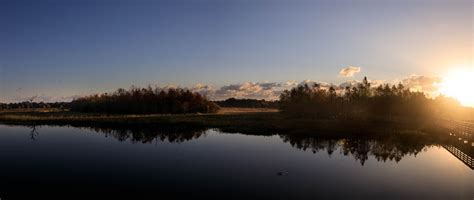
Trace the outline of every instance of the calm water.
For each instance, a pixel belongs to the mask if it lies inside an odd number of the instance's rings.
[[[30,127],[0,125],[0,198],[8,200],[27,196],[46,197],[72,197],[89,198],[99,196],[132,198],[148,197],[153,200],[164,196],[177,198],[204,197],[226,199],[313,199],[317,198],[372,199],[474,199],[474,171],[467,165],[448,151],[442,145],[397,138],[383,141],[377,140],[329,139],[279,135],[265,136],[222,133],[216,130],[154,130],[140,131],[41,126],[34,130]]]

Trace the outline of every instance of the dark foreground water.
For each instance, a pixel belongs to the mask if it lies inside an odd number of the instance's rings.
[[[420,141],[415,138],[394,138],[383,140],[370,139],[318,138],[280,135],[266,136],[221,133],[216,130],[180,130],[141,131],[60,127],[28,127],[0,125],[0,198],[4,200],[30,197],[30,199],[59,198],[67,199],[72,198],[92,199],[98,197],[136,199],[204,198],[217,199],[315,199],[320,198],[333,199],[337,198],[352,199],[474,199],[474,172],[469,164],[462,161],[447,150],[450,146],[430,141]],[[471,148],[471,143],[467,143],[467,151]]]

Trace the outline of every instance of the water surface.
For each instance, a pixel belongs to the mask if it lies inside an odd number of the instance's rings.
[[[472,199],[474,195],[474,170],[443,147],[449,145],[412,138],[395,137],[383,140],[371,139],[327,138],[281,135],[249,135],[234,133],[224,133],[214,129],[142,130],[137,131],[122,129],[56,127],[45,126],[38,127],[10,126],[0,125],[0,199],[13,199],[27,196],[44,197],[80,197],[89,198],[98,196],[132,198],[148,197],[154,199],[161,197],[187,198],[196,197],[235,199],[313,199],[317,198],[372,199]]]

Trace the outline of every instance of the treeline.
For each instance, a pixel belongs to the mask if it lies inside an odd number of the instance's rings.
[[[214,101],[215,103],[221,107],[229,107],[248,108],[278,108],[279,104],[278,105],[278,101],[269,101],[262,99],[263,100],[251,99],[242,99],[230,98],[223,101]]]
[[[19,109],[48,109],[53,108],[62,109],[70,107],[68,102],[59,102],[49,103],[41,102],[37,102],[23,101],[25,102],[11,103],[0,103],[0,110]]]
[[[399,115],[408,116],[431,116],[436,114],[441,115],[453,113],[454,109],[460,108],[459,103],[453,99],[441,96],[435,99],[428,98],[424,93],[412,91],[401,84],[395,85],[384,84],[377,87],[372,87],[370,82],[365,77],[362,82],[352,87],[347,87],[342,89],[333,87],[326,88],[318,84],[310,85],[304,84],[283,92],[280,97],[280,109],[285,113],[293,115],[306,116],[315,116],[323,118],[363,118],[371,116],[395,116]]]
[[[130,90],[120,89],[111,94],[106,93],[93,95],[76,99],[72,101],[70,107],[71,111],[79,112],[94,113],[127,114],[165,114],[200,113],[210,113],[217,112],[219,107],[198,93],[192,92],[188,90],[170,88],[172,89],[165,90],[158,88],[146,87],[148,88],[138,88],[132,86]]]

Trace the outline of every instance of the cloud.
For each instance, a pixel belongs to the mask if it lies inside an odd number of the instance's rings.
[[[339,88],[344,89],[347,87],[352,87],[350,88],[357,86],[360,82],[361,84],[361,81],[355,80],[350,80],[352,81],[347,81],[340,84],[339,83]]]
[[[277,100],[282,92],[286,89],[290,89],[297,86],[305,84],[311,85],[318,84],[324,89],[331,87],[335,88],[337,92],[343,92],[346,87],[355,87],[363,81],[357,80],[351,80],[343,82],[339,84],[333,84],[324,82],[309,80],[305,80],[298,83],[297,81],[275,82],[248,82],[226,85],[216,89],[208,85],[200,84],[191,87],[191,90],[207,96],[210,100],[222,100],[233,97],[234,98],[249,98],[256,99]],[[410,89],[424,92],[431,96],[435,95],[438,89],[437,85],[442,81],[441,77],[435,76],[422,76],[412,75],[412,76],[401,79],[403,81],[372,80],[368,79],[372,87],[378,87],[379,85],[388,84],[394,85],[400,82]]]
[[[401,83],[412,90],[424,92],[428,93],[432,93],[438,91],[439,87],[439,85],[442,81],[442,77],[436,76],[429,76],[415,75],[411,75],[411,76],[402,80]]]
[[[377,87],[381,85],[386,84],[389,82],[385,80],[369,80],[369,81],[371,85],[371,87]]]
[[[196,92],[206,96],[207,97],[212,100],[224,100],[230,98],[234,98],[245,99],[243,98],[259,99],[274,100],[278,99],[283,90],[292,88],[298,84],[294,81],[289,81],[287,82],[248,82],[226,85],[223,86],[217,89],[215,89],[211,86],[203,84],[197,84],[189,88],[192,92]]]
[[[294,87],[298,85],[297,81],[291,80],[292,81],[288,81],[283,84],[287,87]]]
[[[264,99],[273,100],[278,99],[279,95],[284,89],[288,85],[278,82],[266,82],[262,83],[248,82],[244,82],[246,83],[227,85],[228,86],[223,86],[219,89],[215,91],[213,98],[218,100],[225,99],[232,97],[237,98],[243,98]]]
[[[339,89],[339,85],[338,87],[337,85],[325,82],[309,80],[310,79],[306,80],[305,80],[298,84],[298,86],[300,86],[306,84],[309,86],[314,86],[312,85],[318,84],[320,88],[325,90],[329,90],[330,87],[332,87],[337,90]]]
[[[323,89],[327,89],[330,87],[334,87],[336,91],[342,93],[346,87],[354,87],[361,83],[361,80],[350,80],[337,84],[332,84],[324,82],[309,80],[305,80],[300,82],[292,80],[291,81],[275,82],[246,82],[227,85],[215,88],[213,86],[200,83],[186,88],[193,92],[199,93],[211,100],[224,100],[228,98],[247,98],[256,99],[277,100],[282,92],[286,89],[290,89],[299,85],[308,84],[308,85],[319,84]],[[396,84],[401,83],[412,90],[424,92],[433,97],[436,96],[440,83],[442,82],[442,78],[438,76],[431,76],[411,75],[411,76],[392,81],[380,80],[369,80],[373,88],[383,84]],[[67,96],[52,96],[43,94],[36,97],[35,102],[44,101],[42,102],[70,101],[80,96],[79,95]],[[22,96],[11,99],[13,102],[24,101],[31,97],[27,96]],[[180,86],[167,85],[159,88],[163,89],[167,89],[179,87]],[[4,102],[10,99],[2,99]],[[360,71],[360,67],[359,69],[355,71]]]
[[[195,92],[196,92],[207,97],[210,97],[214,95],[215,91],[212,86],[199,83],[190,88],[190,91]]]
[[[363,82],[359,80],[351,80],[349,81],[343,82],[339,84],[339,88],[341,89],[345,89],[347,87],[354,87]],[[389,83],[385,80],[370,80],[370,79],[368,80],[372,88],[373,87],[377,87],[381,85]]]
[[[322,89],[328,89],[331,87],[335,88],[338,91],[343,91],[347,85],[348,86],[352,87],[362,82],[357,80],[347,81],[342,83],[338,85],[333,84],[324,82],[309,80],[305,80],[298,83],[297,81],[275,82],[248,82],[226,85],[223,86],[217,89],[215,89],[211,86],[203,84],[197,84],[192,87],[187,88],[194,92],[197,92],[208,97],[209,99],[214,100],[224,100],[230,98],[235,98],[242,99],[247,98],[256,99],[277,100],[282,92],[287,89],[290,89],[297,86],[305,84],[311,85],[315,84],[319,84]],[[370,82],[372,83],[372,86],[377,86],[381,84],[387,82],[383,80],[375,80]]]
[[[298,85],[302,85],[306,84],[311,86],[315,84],[319,84],[322,87],[329,87],[333,85],[325,82],[317,81],[310,80],[308,79],[306,80],[305,80],[299,83]]]
[[[343,77],[353,77],[355,74],[360,72],[361,70],[361,68],[359,67],[349,66],[340,70],[339,75]]]

